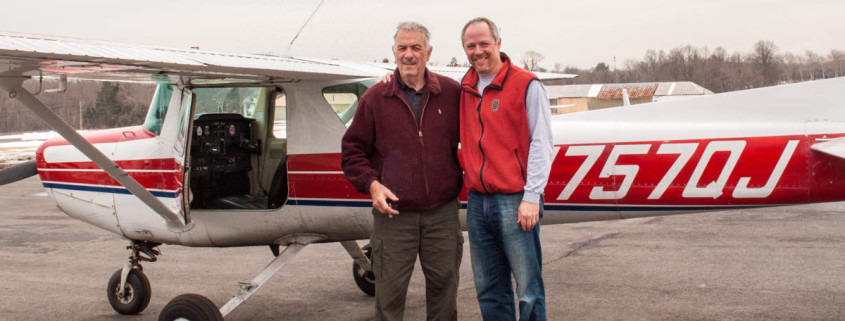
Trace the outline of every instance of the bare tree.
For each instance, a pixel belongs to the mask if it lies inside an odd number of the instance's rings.
[[[778,48],[773,41],[764,41],[760,40],[754,44],[751,58],[753,61],[756,73],[762,86],[776,84],[778,80],[778,65],[779,63],[777,55]]]
[[[825,77],[823,64],[824,58],[820,55],[810,50],[806,50],[805,55],[806,63],[809,70],[811,80],[814,80],[818,78],[824,79]]]
[[[835,73],[834,77],[840,77],[845,76],[845,51],[833,49],[828,56],[832,68]]]
[[[529,50],[524,53],[520,61],[525,69],[532,71],[538,71],[540,67],[539,64],[541,61],[545,59],[545,56],[533,50]]]
[[[802,56],[787,52],[782,55],[782,60],[784,64],[783,77],[784,82],[791,83],[793,82],[804,81],[804,68],[805,62]]]

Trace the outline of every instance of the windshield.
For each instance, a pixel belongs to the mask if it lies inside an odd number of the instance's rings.
[[[199,88],[192,90],[196,95],[196,100],[194,118],[198,117],[203,114],[207,114],[212,113],[216,114],[223,113],[232,113],[239,114],[247,118],[255,118],[255,112],[259,100],[260,88],[255,87],[249,88]]]
[[[322,92],[324,97],[331,106],[341,122],[348,128],[351,123],[358,106],[358,101],[362,95],[366,92],[368,88],[375,84],[376,80],[367,80],[359,82],[351,83],[323,88]]]

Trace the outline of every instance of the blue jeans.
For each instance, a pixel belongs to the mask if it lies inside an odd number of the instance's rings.
[[[488,194],[469,192],[466,223],[470,242],[471,258],[476,290],[482,316],[485,321],[498,320],[515,320],[515,313],[511,273],[516,281],[516,291],[519,302],[519,321],[546,320],[545,293],[542,275],[542,256],[539,236],[540,222],[531,231],[523,231],[517,222],[519,205],[524,193],[508,194]],[[541,196],[540,216],[542,219],[543,205]]]

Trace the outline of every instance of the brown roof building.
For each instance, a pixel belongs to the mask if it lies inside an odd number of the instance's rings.
[[[686,98],[703,95],[713,94],[713,92],[694,83],[688,82],[667,82],[611,84],[577,85],[551,85],[546,87],[550,102],[553,107],[552,114],[558,114],[585,111],[625,105],[623,92],[627,91],[628,99],[631,105],[645,103]]]

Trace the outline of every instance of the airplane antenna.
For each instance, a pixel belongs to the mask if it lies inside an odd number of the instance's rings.
[[[290,51],[294,42],[298,37],[305,27],[310,21],[316,13],[325,0],[321,0],[317,7],[316,7],[312,13],[299,30],[291,41],[289,45],[285,51],[282,55],[282,57],[290,57]]]

